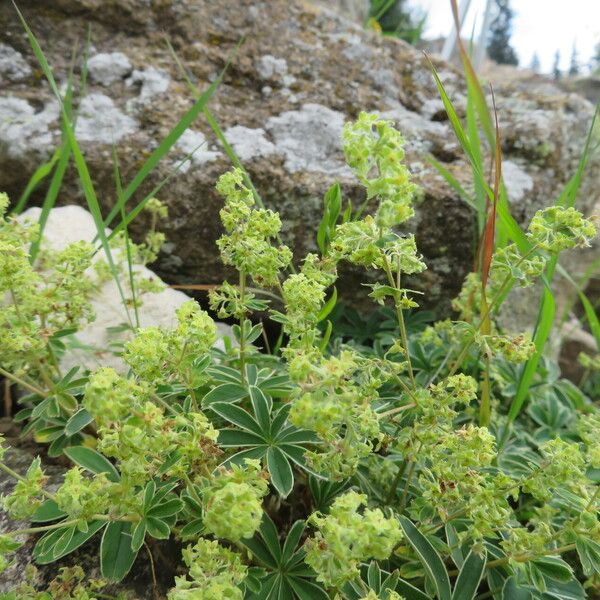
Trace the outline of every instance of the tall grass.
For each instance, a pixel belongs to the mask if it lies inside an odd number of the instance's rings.
[[[505,186],[501,177],[501,158],[498,131],[493,125],[492,112],[488,106],[481,84],[459,35],[457,0],[451,0],[458,39],[458,46],[467,84],[466,128],[462,123],[452,102],[433,64],[429,61],[435,82],[454,133],[471,166],[475,193],[469,194],[452,175],[437,161],[431,157],[430,162],[457,193],[476,213],[478,233],[482,242],[478,248],[477,255],[482,247],[487,254],[514,241],[523,253],[529,252],[531,246],[524,232],[512,216]],[[542,278],[544,285],[539,303],[538,314],[533,335],[537,353],[522,367],[517,388],[509,409],[509,422],[513,422],[522,410],[527,398],[539,364],[555,322],[556,302],[551,285],[558,266],[557,257],[552,257]],[[556,199],[555,204],[565,206],[573,206],[576,201],[584,171],[591,155],[596,148],[592,148],[592,133],[600,106],[597,105],[577,169]],[[597,317],[584,293],[578,290],[587,318],[594,333],[600,333]],[[486,160],[480,140],[482,135],[486,141],[490,155],[490,163],[494,164],[495,180],[493,189],[486,180]],[[478,260],[479,268],[484,280],[489,263]],[[490,244],[491,233],[486,234],[492,227],[495,233],[495,244]],[[486,313],[485,307],[481,306],[482,314]]]

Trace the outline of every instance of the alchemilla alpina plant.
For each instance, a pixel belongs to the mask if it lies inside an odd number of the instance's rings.
[[[415,326],[413,316],[419,298],[405,284],[427,268],[412,234],[399,233],[413,216],[419,193],[404,163],[403,138],[390,122],[365,112],[343,129],[346,160],[365,190],[365,203],[357,210],[342,210],[341,188],[335,184],[325,195],[325,211],[317,239],[320,250],[292,263],[292,251],[279,241],[281,222],[277,213],[259,206],[240,169],[223,174],[216,186],[225,203],[220,213],[225,233],[217,243],[224,263],[238,270],[239,280],[225,283],[210,294],[210,306],[219,317],[238,321],[224,350],[215,349],[216,327],[211,317],[191,300],[177,311],[175,326],[138,329],[121,352],[126,368],[61,371],[61,358],[67,337],[92,318],[89,300],[94,285],[86,275],[94,248],[81,242],[58,254],[45,253],[42,265],[30,263],[28,246],[36,231],[5,216],[9,199],[0,196],[0,294],[5,298],[0,320],[0,372],[24,391],[18,418],[37,441],[50,443],[48,453],[72,461],[59,486],[49,487],[42,460],[36,458],[24,475],[9,468],[2,446],[0,469],[17,480],[12,492],[2,498],[2,507],[14,520],[33,522],[0,535],[0,568],[7,569],[26,534],[37,536],[32,559],[40,565],[57,561],[90,540],[98,542],[102,577],[120,581],[137,561],[150,561],[163,580],[171,580],[168,600],[351,600],[568,599],[586,598],[600,581],[600,413],[590,397],[560,378],[551,361],[541,359],[525,408],[515,415],[510,409],[520,371],[539,350],[526,332],[503,332],[494,319],[513,286],[528,286],[540,279],[560,252],[590,243],[597,225],[571,207],[554,206],[537,212],[520,242],[498,247],[491,262],[470,275],[454,303],[457,319]],[[386,334],[366,342],[338,335],[333,314],[338,266],[346,261],[370,273],[366,292],[377,305],[388,305],[394,320]],[[47,592],[25,582],[3,598],[104,598],[100,582],[87,581],[82,572],[65,570]],[[181,549],[180,567],[169,573],[158,548],[169,540]],[[280,325],[282,334],[275,348],[268,349],[258,312]]]

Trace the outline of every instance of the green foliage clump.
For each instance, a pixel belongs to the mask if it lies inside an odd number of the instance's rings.
[[[564,598],[583,599],[600,576],[600,529],[599,520],[600,416],[592,397],[560,377],[557,367],[542,355],[539,334],[504,332],[496,316],[514,286],[529,286],[555,266],[560,251],[588,244],[596,232],[595,223],[570,207],[556,206],[536,212],[527,231],[505,242],[467,278],[453,305],[457,318],[429,322],[406,281],[427,269],[413,235],[402,232],[420,196],[404,163],[403,139],[392,123],[365,113],[344,128],[344,155],[364,189],[365,203],[342,211],[341,186],[330,187],[317,237],[318,250],[296,263],[280,239],[280,216],[262,206],[241,168],[222,175],[216,187],[226,203],[220,213],[225,234],[217,242],[224,263],[239,270],[237,284],[227,282],[210,293],[210,306],[219,316],[237,320],[221,349],[216,348],[217,328],[210,315],[191,300],[179,307],[173,327],[128,327],[129,339],[117,350],[123,361],[121,371],[104,366],[64,372],[60,361],[67,337],[92,318],[89,302],[95,283],[88,275],[93,247],[76,243],[60,253],[43,251],[32,266],[28,246],[36,237],[36,229],[6,217],[7,198],[0,195],[0,291],[7,296],[0,320],[0,374],[26,391],[17,418],[51,456],[65,456],[72,464],[58,485],[50,485],[38,457],[24,474],[12,471],[1,448],[0,468],[18,481],[1,503],[13,519],[32,519],[32,526],[0,535],[0,569],[6,569],[24,534],[40,534],[32,554],[41,565],[61,559],[95,536],[100,539],[101,573],[116,582],[127,576],[140,552],[146,552],[170,583],[169,600],[346,600]],[[367,319],[348,311],[355,326],[345,329],[335,286],[340,265],[346,262],[371,271],[367,294],[380,309]],[[61,596],[56,585],[43,592],[29,583],[16,587],[17,597],[92,600],[98,588],[78,572],[64,571]],[[114,243],[143,262],[154,256],[163,237],[154,234],[137,250],[124,233]],[[170,568],[163,556],[172,541],[182,544],[182,563]],[[514,402],[524,373],[531,371],[534,382],[517,411]],[[256,312],[281,329],[274,346],[257,318]],[[165,207],[151,200],[152,232]],[[142,299],[132,290],[131,307],[144,310]],[[588,372],[598,367],[594,356],[582,357]]]

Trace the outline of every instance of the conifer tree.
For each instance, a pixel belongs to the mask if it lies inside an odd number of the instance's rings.
[[[561,58],[559,49],[555,53],[554,57],[553,70],[552,68],[553,78],[556,80],[560,79],[561,77],[560,62]]]
[[[568,72],[570,76],[575,76],[579,75],[580,70],[579,65],[578,53],[575,42],[573,44],[572,51],[569,68]]]
[[[489,35],[487,47],[488,55],[491,59],[500,64],[518,65],[518,58],[514,50],[510,44],[510,40],[512,27],[512,19],[514,14],[509,5],[509,0],[495,0],[497,14],[491,25]]]
[[[539,72],[540,70],[540,60],[538,55],[536,51],[532,57],[532,59],[530,65],[530,70],[531,70],[535,72]]]

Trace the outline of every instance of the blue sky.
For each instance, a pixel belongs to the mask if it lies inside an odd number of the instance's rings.
[[[534,52],[538,53],[543,71],[551,71],[553,63],[555,50],[561,50],[561,68],[568,69],[573,43],[576,42],[580,62],[584,65],[588,63],[593,54],[595,45],[600,41],[600,0],[515,0],[511,0],[511,7],[515,13],[513,21],[513,45],[523,66],[529,66]],[[426,37],[446,36],[450,29],[452,21],[451,17],[450,0],[410,0],[411,5],[426,10],[429,14]],[[481,23],[485,6],[485,0],[472,0],[467,23],[464,30],[470,35],[474,22]]]

